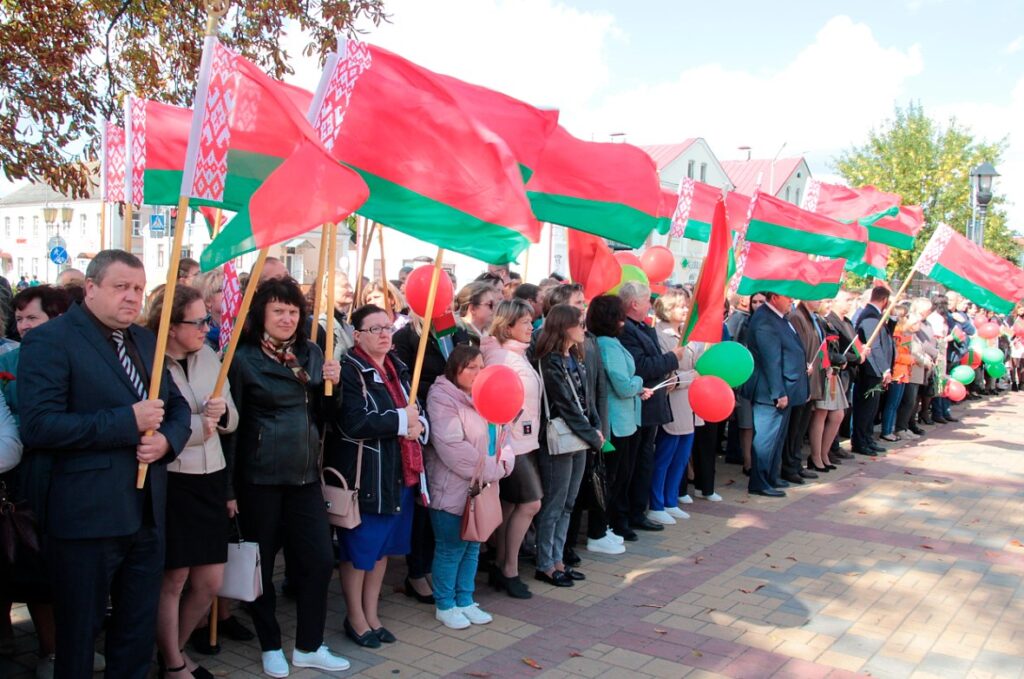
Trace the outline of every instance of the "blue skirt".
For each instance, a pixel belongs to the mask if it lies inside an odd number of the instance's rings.
[[[361,513],[361,524],[353,529],[337,528],[340,561],[350,561],[356,569],[367,571],[373,570],[376,562],[387,556],[399,556],[408,554],[411,550],[412,523],[415,487],[404,487],[401,496],[401,511],[396,514],[383,514]]]

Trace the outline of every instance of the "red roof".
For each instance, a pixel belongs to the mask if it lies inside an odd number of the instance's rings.
[[[698,139],[690,138],[675,144],[664,144],[640,146],[654,161],[659,172],[677,158]]]
[[[737,191],[746,195],[753,195],[760,174],[761,180],[761,188],[766,192],[770,189],[772,161],[768,159],[763,160],[752,159],[746,160],[720,161],[722,166]],[[793,158],[780,158],[775,161],[774,172],[774,192],[778,192],[804,159],[800,157]]]

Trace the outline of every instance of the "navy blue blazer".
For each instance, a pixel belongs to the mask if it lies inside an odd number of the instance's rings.
[[[179,454],[190,436],[191,410],[166,369],[159,394],[165,405],[165,418],[159,430],[170,444],[170,452],[157,464],[149,465],[146,489],[136,490],[136,448],[140,438],[132,406],[139,400],[112,346],[80,305],[74,304],[65,314],[32,330],[21,345],[17,383],[24,447],[43,454],[51,454],[54,462],[47,503],[47,533],[59,539],[92,539],[130,535],[139,530],[146,514],[145,499],[150,498],[149,512],[162,535],[163,531],[167,478],[166,464]],[[145,366],[143,381],[148,385],[155,352],[156,338],[149,330],[134,325],[125,330],[134,343]]]
[[[618,339],[634,359],[636,375],[641,377],[645,387],[653,387],[665,380],[670,374],[678,369],[678,360],[673,352],[662,352],[655,328],[628,318]],[[666,389],[659,389],[641,405],[641,426],[660,425],[671,422],[673,418]]]
[[[772,404],[783,396],[788,396],[790,407],[806,404],[809,396],[809,384],[806,369],[806,359],[804,347],[795,330],[786,319],[781,317],[766,303],[753,313],[748,323],[746,334],[747,346],[753,356],[755,368],[751,377],[743,387],[743,396],[757,403]]]
[[[892,369],[895,356],[895,349],[892,336],[888,328],[883,327],[871,349],[871,352],[861,367],[862,373],[878,378],[882,377],[886,371]],[[856,323],[856,328],[859,338],[865,343],[874,331],[880,321],[882,314],[875,306],[868,304],[861,312]]]

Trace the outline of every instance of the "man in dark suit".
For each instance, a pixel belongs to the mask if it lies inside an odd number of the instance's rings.
[[[118,249],[99,252],[88,267],[84,302],[32,332],[21,347],[18,382],[23,442],[28,450],[53,456],[53,469],[47,501],[46,531],[53,584],[57,634],[55,677],[78,679],[92,674],[94,645],[110,597],[114,612],[106,636],[106,677],[143,679],[149,672],[155,637],[155,620],[163,568],[166,464],[179,453],[190,436],[190,408],[165,372],[158,399],[145,400],[155,353],[155,336],[135,324],[145,292],[145,272],[139,258]],[[136,472],[140,461],[150,465],[143,490],[136,490]]]
[[[895,356],[892,335],[884,325],[879,332],[866,361],[860,366],[854,390],[852,445],[853,452],[873,457],[886,450],[875,442],[873,436],[874,423],[881,400],[881,393],[891,381],[893,364]],[[856,328],[859,339],[865,344],[881,321],[884,310],[890,300],[889,288],[879,286],[872,289],[869,302],[857,319]]]
[[[788,315],[788,319],[796,331],[804,349],[809,385],[808,401],[802,405],[791,405],[791,414],[783,445],[781,468],[781,477],[788,482],[800,485],[804,483],[804,479],[814,479],[819,477],[816,473],[803,468],[802,448],[814,410],[814,402],[824,398],[825,375],[817,356],[825,335],[816,315],[821,303],[816,300],[801,300]]]
[[[650,288],[634,281],[621,286],[619,293],[627,317],[619,340],[634,359],[636,375],[642,378],[644,387],[653,388],[679,367],[678,362],[683,353],[681,345],[666,353],[661,350],[656,332],[646,321],[651,309]],[[630,528],[652,531],[663,530],[663,526],[647,518],[646,513],[650,496],[653,472],[655,439],[658,427],[673,420],[666,389],[660,389],[642,403],[640,428],[634,436],[639,437],[636,452],[636,458],[628,490],[628,515],[629,527],[613,527],[615,532],[629,539]],[[626,536],[619,532],[625,530]]]
[[[777,488],[789,486],[788,482],[779,479],[781,467],[781,452],[792,408],[807,403],[809,390],[804,348],[796,332],[786,317],[792,305],[792,297],[767,291],[767,302],[753,314],[748,324],[747,341],[754,360],[755,371],[743,388],[744,396],[752,400],[754,427],[752,461],[748,492],[773,497],[784,497],[786,493]]]

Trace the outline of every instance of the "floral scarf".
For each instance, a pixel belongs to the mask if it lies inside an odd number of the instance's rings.
[[[283,342],[277,341],[264,332],[261,342],[261,346],[265,352],[275,359],[280,363],[291,370],[297,379],[303,384],[308,384],[310,380],[310,376],[298,361],[297,357],[292,350],[295,343],[295,337]]]
[[[407,397],[402,387],[399,376],[390,355],[385,356],[383,366],[373,359],[361,347],[357,346],[351,351],[377,371],[381,377],[387,391],[396,409],[406,407],[409,403]],[[420,482],[420,475],[424,470],[422,448],[419,442],[402,437],[400,441],[401,459],[404,485],[408,487],[414,486]]]

